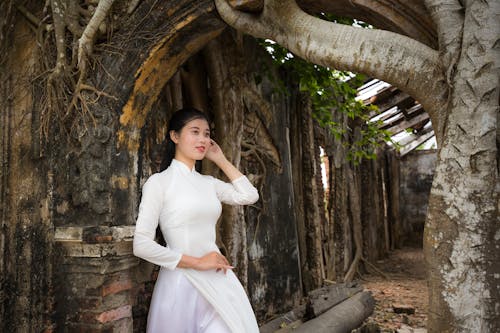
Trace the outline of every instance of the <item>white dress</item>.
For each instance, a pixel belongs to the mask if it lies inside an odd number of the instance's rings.
[[[174,159],[169,168],[162,172],[152,175],[143,186],[141,202],[133,242],[134,254],[161,267],[154,289],[148,317],[148,332],[155,333],[165,332],[182,333],[214,332],[255,333],[259,332],[256,319],[244,289],[234,273],[229,269],[226,274],[214,270],[201,271],[176,267],[183,254],[200,257],[212,251],[220,252],[215,242],[216,238],[215,225],[221,213],[221,202],[236,205],[251,204],[258,200],[258,192],[244,175],[230,183],[226,183],[211,176],[202,175],[190,169],[183,163]],[[168,247],[160,246],[154,239],[158,222]]]

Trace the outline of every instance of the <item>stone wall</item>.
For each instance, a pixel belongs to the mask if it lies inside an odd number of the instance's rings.
[[[159,102],[169,80],[185,62],[218,37],[225,26],[216,13],[213,2],[208,0],[164,1],[143,0],[133,14],[124,18],[112,37],[95,55],[99,65],[89,72],[88,83],[106,95],[100,95],[91,89],[82,92],[81,98],[88,102],[89,109],[75,117],[76,121],[68,129],[56,122],[43,141],[39,132],[45,93],[44,73],[36,73],[36,62],[41,59],[34,34],[23,19],[16,20],[15,35],[16,45],[7,56],[9,61],[0,74],[4,84],[0,92],[1,138],[1,239],[2,307],[2,331],[115,332],[143,332],[157,268],[132,255],[132,238],[142,184],[153,171],[150,167],[152,146],[161,142],[160,134],[165,132],[166,108]],[[217,140],[236,141],[224,129],[222,119],[238,105],[237,116],[230,119],[241,121],[242,137],[240,166],[259,187],[261,199],[257,204],[237,211],[233,216],[238,224],[227,241],[239,261],[237,273],[246,287],[260,321],[296,306],[306,290],[317,287],[322,281],[321,238],[319,225],[325,221],[322,188],[317,182],[320,171],[310,107],[305,100],[298,98],[297,82],[286,82],[291,94],[279,94],[260,66],[263,55],[256,53],[255,41],[225,34],[224,50],[233,49],[243,55],[238,63],[230,53],[215,55],[221,64],[228,64],[226,76],[234,81],[222,90],[226,102],[233,97],[238,103],[209,108],[219,122],[216,126]],[[215,93],[209,96],[214,105]],[[41,5],[32,10],[42,12]]]
[[[422,247],[423,231],[427,212],[429,196],[433,178],[437,154],[435,150],[415,150],[400,159],[400,194],[399,192],[400,201],[401,245],[405,245]]]

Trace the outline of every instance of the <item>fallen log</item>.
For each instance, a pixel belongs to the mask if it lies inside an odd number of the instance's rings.
[[[282,329],[294,328],[300,324],[300,322],[304,317],[307,305],[303,304],[298,307],[270,321],[263,325],[259,327],[260,333],[273,333]]]
[[[294,333],[343,333],[350,332],[360,326],[366,318],[372,314],[374,308],[375,302],[370,292],[366,291],[364,292],[360,292],[333,307],[319,316],[304,323],[292,331]]]
[[[353,282],[351,283],[340,283],[327,286],[309,292],[305,315],[306,319],[309,319],[317,317],[331,308],[363,290],[362,286]]]

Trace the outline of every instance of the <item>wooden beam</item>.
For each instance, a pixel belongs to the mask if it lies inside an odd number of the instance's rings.
[[[393,95],[383,101],[384,102],[379,104],[375,103],[378,105],[380,111],[383,112],[393,107],[394,106],[398,106],[398,108],[406,108],[411,105],[415,103],[414,99],[409,95],[403,92],[399,92],[399,93]]]
[[[395,126],[406,119],[410,118],[410,119],[420,114],[424,114],[424,109],[420,107],[421,108],[411,108],[407,110],[407,114],[406,115],[400,110],[399,109],[399,113],[395,114],[395,115],[384,120],[384,124],[381,127],[381,129],[387,129]]]
[[[394,135],[399,133],[420,123],[429,119],[429,116],[426,112],[408,120],[404,120],[396,125],[386,129],[390,132],[390,133]]]
[[[399,156],[402,157],[404,156],[432,137],[433,136],[435,135],[433,130],[423,135],[419,138],[414,141],[413,141],[405,146],[399,150]]]
[[[375,121],[373,120],[380,121],[384,121],[392,117],[398,113],[399,111],[397,107],[395,105],[394,107],[378,114],[379,115],[372,118],[371,117],[371,121]]]
[[[405,116],[405,118],[409,119],[411,115],[412,114],[423,109],[422,105],[421,104],[417,104],[407,109],[403,109],[402,111]]]

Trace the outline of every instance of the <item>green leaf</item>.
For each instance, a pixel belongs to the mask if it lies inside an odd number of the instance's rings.
[[[357,95],[357,88],[363,84],[365,76],[329,68],[310,63],[294,55],[285,48],[267,40],[259,40],[260,44],[270,55],[276,69],[272,70],[266,66],[262,67],[270,81],[274,83],[276,91],[288,94],[285,82],[271,73],[284,71],[291,82],[296,82],[300,91],[307,94],[310,98],[313,111],[313,117],[320,125],[329,130],[335,139],[347,148],[347,158],[357,165],[364,159],[375,159],[375,150],[383,141],[392,142],[397,148],[397,143],[392,141],[390,133],[380,129],[381,121],[369,122],[369,114],[378,113],[378,108],[373,105],[366,105],[355,99]],[[352,131],[350,128],[344,128],[338,123],[333,120],[334,112],[341,112],[351,119],[359,119],[362,126],[360,139],[354,142],[349,142]],[[324,19],[333,20],[338,23],[343,22],[351,25],[355,22],[350,19],[342,19],[332,15],[322,14]]]

